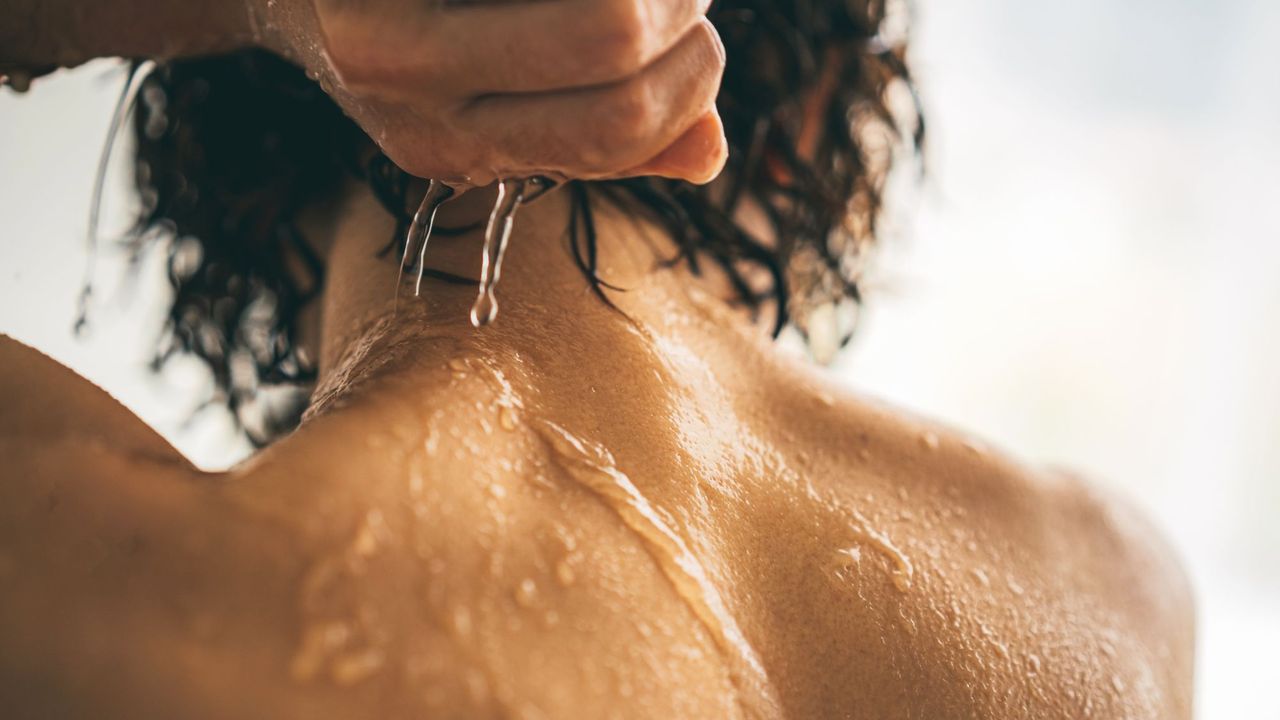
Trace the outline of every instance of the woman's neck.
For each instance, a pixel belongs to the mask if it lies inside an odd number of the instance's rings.
[[[336,224],[323,311],[319,385],[310,415],[322,414],[336,397],[350,397],[357,390],[394,383],[401,392],[412,377],[430,383],[430,368],[442,368],[459,355],[519,356],[541,368],[556,368],[566,382],[596,376],[600,382],[625,382],[635,373],[653,374],[643,360],[662,342],[676,342],[704,350],[727,341],[762,348],[746,321],[713,297],[717,292],[682,269],[663,268],[660,261],[673,252],[668,240],[653,228],[602,201],[595,202],[599,241],[599,276],[625,292],[604,290],[616,310],[596,296],[569,252],[567,232],[569,210],[567,193],[560,190],[519,211],[497,294],[501,308],[494,323],[482,328],[471,327],[470,311],[478,293],[476,285],[451,283],[427,275],[419,297],[414,294],[415,278],[403,277],[397,291],[397,258],[381,252],[394,229],[391,220],[367,193],[353,193]],[[475,280],[479,275],[482,229],[458,236],[433,238],[426,253],[427,269]],[[483,223],[493,199],[493,189],[472,191],[441,211],[440,226],[455,227]]]

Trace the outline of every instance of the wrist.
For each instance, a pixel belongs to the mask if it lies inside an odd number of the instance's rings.
[[[253,44],[253,30],[247,4],[256,0],[190,0],[183,2],[164,0],[101,0],[97,3],[78,0],[0,0],[0,9],[13,23],[0,25],[0,65],[28,70],[49,67],[71,67],[98,57],[167,58],[230,51]]]

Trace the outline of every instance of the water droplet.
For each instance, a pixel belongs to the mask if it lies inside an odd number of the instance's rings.
[[[861,560],[861,549],[857,547],[851,547],[842,549],[836,551],[835,560],[836,564],[841,567],[845,567],[850,565],[859,563]]]
[[[973,568],[970,572],[979,583],[984,587],[990,587],[990,580],[987,574],[980,568]]]
[[[472,630],[472,620],[470,610],[465,606],[458,605],[453,609],[451,620],[454,630],[459,637],[464,637],[469,636]]]
[[[901,605],[898,609],[898,614],[908,635],[914,636],[918,634],[918,626],[914,619],[910,617],[906,608]]]
[[[490,495],[494,498],[499,500],[505,498],[507,491],[505,487],[497,483],[491,483],[487,489]]]
[[[818,398],[821,403],[827,407],[831,407],[835,405],[835,398],[832,394],[823,392],[819,394]]]
[[[515,408],[509,405],[501,405],[499,412],[499,422],[502,428],[508,431],[513,431],[519,426],[519,413]]]
[[[531,578],[526,578],[519,583],[515,591],[514,595],[516,603],[522,607],[531,607],[535,602],[537,598],[537,587],[535,582]]]
[[[308,681],[316,676],[330,655],[345,645],[351,636],[350,628],[343,622],[333,621],[306,628],[299,647],[293,657],[290,667],[290,674],[296,681]]]
[[[576,578],[575,572],[567,557],[557,563],[555,570],[556,577],[559,583],[563,586],[568,586],[573,584]]]
[[[910,589],[914,576],[914,567],[910,561],[892,542],[887,536],[869,527],[860,514],[855,513],[863,527],[852,529],[856,541],[869,546],[889,559],[892,565],[891,578],[894,585],[899,591],[904,592]],[[843,554],[855,562],[861,558],[856,546],[842,550]]]
[[[928,450],[937,450],[940,446],[940,440],[937,434],[930,432],[925,432],[921,434],[920,439],[921,444]]]
[[[480,278],[480,286],[476,300],[471,310],[470,318],[473,326],[478,328],[489,324],[496,318],[498,311],[496,288],[500,280],[503,263],[514,223],[514,219],[525,196],[526,180],[505,180],[498,183],[498,194],[485,231]]]
[[[1123,694],[1126,690],[1126,683],[1117,675],[1113,675],[1111,679],[1111,683],[1114,690],[1118,693]]]
[[[1029,669],[1029,675],[1037,675],[1041,672],[1042,666],[1042,662],[1038,655],[1034,654],[1029,654],[1027,658]]]
[[[336,684],[344,686],[354,685],[368,678],[381,669],[384,662],[384,656],[381,651],[370,648],[353,653],[342,655],[334,660],[330,669],[330,676]]]
[[[1017,596],[1023,595],[1025,591],[1023,587],[1015,580],[1011,577],[1006,577],[1006,584],[1010,592]]]
[[[377,550],[380,543],[387,536],[387,529],[380,510],[374,509],[367,513],[352,543],[352,550],[357,557],[366,558],[372,555]]]

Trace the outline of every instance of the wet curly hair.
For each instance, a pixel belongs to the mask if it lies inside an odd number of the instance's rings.
[[[860,303],[861,260],[877,233],[886,180],[901,148],[920,150],[925,128],[906,60],[905,8],[883,0],[718,0],[709,13],[726,46],[727,65],[718,101],[730,152],[722,178],[709,187],[656,178],[570,183],[571,211],[566,228],[573,259],[602,301],[609,302],[597,270],[592,202],[603,198],[646,213],[670,234],[680,251],[672,263],[686,263],[696,273],[708,262],[722,269],[737,290],[737,301],[780,332],[789,325],[808,334],[815,309]],[[139,107],[133,121],[135,179],[142,207],[131,237],[134,247],[166,242],[173,296],[156,365],[179,352],[194,354],[211,368],[216,388],[214,402],[226,402],[255,443],[262,444],[297,424],[301,407],[263,414],[258,395],[270,387],[297,388],[301,400],[314,378],[314,365],[299,347],[299,313],[323,287],[324,267],[298,229],[299,212],[333,194],[350,178],[366,183],[398,225],[387,254],[401,244],[424,185],[395,166],[301,69],[265,51],[247,50],[225,55],[162,62],[142,80]],[[765,243],[734,223],[735,210],[747,200],[763,211],[777,240]],[[837,332],[839,344],[847,340],[851,327]]]

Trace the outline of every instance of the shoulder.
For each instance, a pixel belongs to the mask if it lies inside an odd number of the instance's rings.
[[[467,708],[480,717],[521,706],[554,717],[605,717],[616,711],[619,697],[643,697],[654,713],[680,717],[731,717],[731,680],[718,658],[715,641],[665,574],[651,544],[618,515],[625,511],[601,497],[590,463],[591,444],[537,418],[530,399],[513,392],[493,368],[475,361],[444,364],[438,382],[444,388],[425,402],[395,386],[341,402],[234,474],[232,494],[297,526],[301,544],[315,557],[300,585],[304,618],[297,665],[302,688],[315,689],[345,673],[344,652],[310,654],[308,626],[322,629],[355,606],[369,613],[348,641],[355,650],[374,649],[381,664],[355,687],[379,703],[398,696],[405,671],[422,695],[406,704],[425,716]],[[677,673],[688,685],[673,693],[668,681]]]
[[[1190,585],[1177,556],[1160,529],[1124,494],[1071,471],[1028,466],[967,440],[939,431],[939,448],[928,461],[939,477],[966,478],[968,518],[971,529],[994,549],[988,565],[1010,590],[1004,604],[1023,617],[1008,627],[1045,666],[1036,673],[1057,690],[1033,689],[1033,695],[1043,692],[1052,704],[1082,712],[1091,709],[1120,716],[1176,718],[1191,718],[1194,644],[1194,605]]]
[[[180,453],[108,393],[41,352],[6,335],[0,335],[0,394],[5,400],[0,410],[0,457],[28,457],[45,446],[67,440],[87,441],[91,438],[118,451],[146,456],[151,459],[186,465]]]
[[[970,672],[973,687],[991,686],[1027,714],[1045,717],[1109,716],[1190,718],[1194,643],[1193,601],[1185,574],[1161,532],[1131,502],[1076,474],[1028,465],[975,439],[932,422],[876,404],[856,400],[840,404],[832,423],[843,444],[837,486],[851,505],[869,507],[866,519],[899,546],[916,571],[913,594],[905,597],[923,636],[947,641],[938,646],[965,648],[965,652],[920,648],[914,657],[948,676]]]

